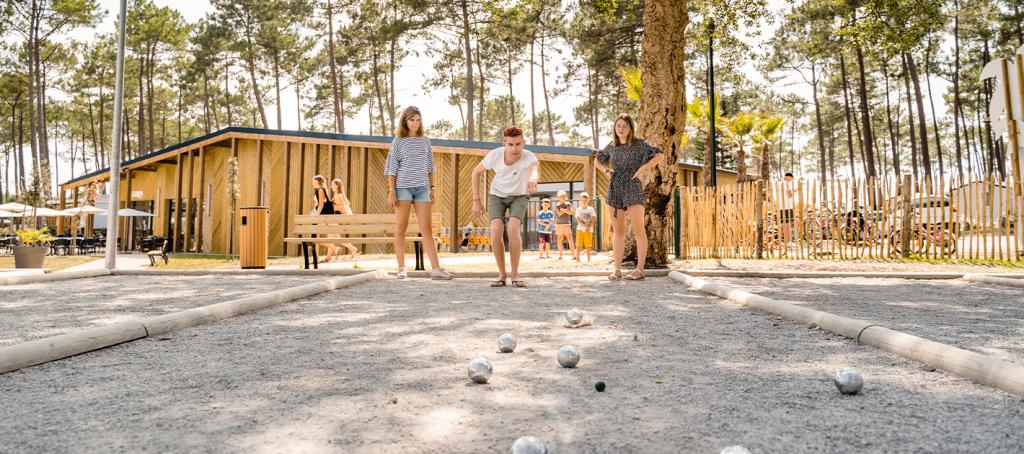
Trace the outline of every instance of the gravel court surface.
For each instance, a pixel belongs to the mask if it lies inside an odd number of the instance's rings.
[[[81,329],[164,314],[250,296],[260,293],[316,282],[325,279],[321,277],[303,277],[242,275],[238,276],[111,276],[0,287],[0,347],[40,338],[63,334]]]
[[[727,278],[706,278],[711,281],[725,284],[767,297],[796,303],[802,306],[876,323],[886,327],[1008,361],[1024,363],[1024,293],[1018,288],[956,280],[917,280],[846,278],[803,279]]]
[[[0,436],[9,452],[507,452],[516,437],[533,434],[546,442],[550,452],[717,452],[725,446],[741,444],[756,452],[1011,452],[1024,445],[1024,400],[838,337],[693,291],[666,278],[635,282],[612,282],[599,278],[529,279],[530,289],[489,289],[486,280],[464,279],[447,282],[419,280],[369,282],[256,313],[0,375],[5,404],[0,407]],[[855,365],[866,377],[865,391],[859,396],[840,396],[830,381],[836,369]],[[466,364],[479,353],[490,359],[496,372],[488,385],[471,384],[466,375]],[[577,369],[560,369],[555,358],[559,347],[576,344],[583,357]],[[582,307],[594,325],[576,329],[562,327],[564,309]],[[515,354],[496,354],[498,334],[514,332],[519,344]],[[605,394],[593,390],[597,379],[609,384]]]

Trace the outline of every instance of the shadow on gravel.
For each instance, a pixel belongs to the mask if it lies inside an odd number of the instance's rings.
[[[311,282],[319,279],[304,277],[274,277],[273,282],[258,276],[191,276],[185,277],[113,276],[3,287],[0,293],[0,347],[33,339],[63,334],[80,329],[111,324],[123,321],[164,314],[243,297],[259,292]]]
[[[613,283],[598,279],[532,279],[530,289],[489,289],[485,280],[464,279],[446,283],[418,280],[368,283],[269,310],[138,342],[0,376],[0,392],[9,399],[0,409],[0,440],[12,440],[10,452],[127,450],[187,452],[502,452],[519,436],[534,435],[545,441],[552,452],[713,452],[738,443],[758,452],[1008,451],[1019,447],[1024,429],[1020,399],[937,372],[837,337],[691,291],[667,279],[650,279],[643,283]],[[830,383],[836,368],[857,366],[869,380],[862,396],[842,397]],[[480,354],[491,360],[495,370],[489,385],[471,384],[466,375],[467,363]],[[555,360],[562,345],[579,346],[582,359],[577,369],[562,369]],[[594,325],[576,329],[563,327],[566,308],[582,307]],[[519,342],[515,354],[497,354],[496,338],[503,332],[512,332]],[[609,385],[603,394],[593,390],[598,379]]]

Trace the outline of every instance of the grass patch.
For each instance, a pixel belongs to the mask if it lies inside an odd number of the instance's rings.
[[[164,264],[162,260],[157,259],[156,269],[184,270],[219,269],[233,269],[241,267],[238,256],[215,255],[211,254],[169,254],[169,264]],[[298,266],[301,259],[287,257],[285,258],[272,258],[268,260],[267,266]]]
[[[47,256],[44,263],[44,269],[51,272],[59,271],[68,268],[97,260],[102,260],[102,257],[96,256]],[[0,256],[0,269],[14,269],[15,265],[13,256]]]

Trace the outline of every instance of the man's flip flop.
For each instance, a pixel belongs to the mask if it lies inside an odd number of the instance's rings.
[[[504,280],[497,280],[490,283],[490,287],[497,288],[506,286],[506,281]]]
[[[520,280],[513,280],[512,283],[513,286],[519,288],[526,288],[527,286],[525,282]]]

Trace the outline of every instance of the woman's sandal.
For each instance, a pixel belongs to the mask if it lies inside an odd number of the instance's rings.
[[[490,283],[490,287],[495,288],[504,287],[506,286],[506,282],[503,278],[502,280],[497,280],[493,281]]]
[[[514,287],[519,288],[526,288],[527,286],[525,282],[521,280],[512,280],[511,282]]]
[[[622,277],[623,280],[642,280],[645,278],[644,273],[642,270],[636,270]]]
[[[608,276],[608,279],[614,281],[620,280],[622,279],[622,275],[621,270],[615,270],[612,274]]]

